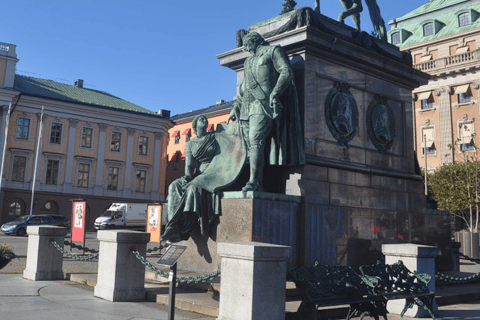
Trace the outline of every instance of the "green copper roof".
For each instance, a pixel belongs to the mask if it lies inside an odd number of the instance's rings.
[[[474,29],[480,28],[480,1],[462,0],[433,0],[400,18],[390,21],[391,29],[388,33],[389,37],[389,42],[391,42],[391,34],[397,31],[401,31],[403,39],[401,43],[396,45],[400,47],[406,47],[448,36]],[[458,13],[463,10],[467,10],[470,14],[470,24],[462,27],[458,27]],[[427,36],[423,36],[423,25],[427,22],[434,22],[436,31],[433,35]],[[397,28],[394,28],[395,23],[398,23]]]
[[[45,98],[92,105],[112,108],[129,111],[156,115],[156,113],[112,95],[106,92],[87,88],[80,88],[75,86],[44,79],[30,77],[16,74],[14,84],[14,90],[20,91],[24,95],[28,95]]]
[[[430,0],[430,1],[416,9],[410,12],[403,16],[396,19],[398,21],[399,21],[411,18],[420,15],[422,15],[435,11],[464,2],[468,2],[470,0]],[[391,21],[390,20],[389,24],[393,22]]]

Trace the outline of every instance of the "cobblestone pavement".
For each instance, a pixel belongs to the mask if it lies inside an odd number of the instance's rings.
[[[12,247],[13,251],[17,256],[17,258],[12,260],[7,266],[0,270],[0,274],[4,273],[22,273],[26,266],[27,245],[28,237],[8,236],[0,233],[0,244],[6,244]],[[98,259],[87,261],[79,261],[69,258],[64,258],[63,267],[65,274],[76,273],[97,273],[98,265]],[[85,247],[92,249],[99,250],[99,243],[96,232],[87,232],[86,236]],[[158,256],[148,256],[147,259],[152,263],[158,260]],[[158,243],[151,243],[147,245],[147,249],[153,249],[154,247],[158,247]],[[82,254],[83,251],[76,249],[71,249],[72,254]],[[67,234],[66,240],[70,242],[70,234]],[[69,246],[64,246],[65,251],[69,251]],[[84,245],[81,243],[75,243],[78,245]]]

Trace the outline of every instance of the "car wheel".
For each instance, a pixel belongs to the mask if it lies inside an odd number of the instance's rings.
[[[26,230],[24,228],[20,228],[19,230],[18,228],[17,235],[20,236],[24,236],[26,234]]]

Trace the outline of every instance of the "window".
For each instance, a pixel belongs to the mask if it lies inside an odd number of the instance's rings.
[[[58,160],[48,160],[47,165],[46,175],[46,179],[45,183],[51,185],[57,185],[58,181],[57,180],[58,176],[59,162]]]
[[[148,137],[146,136],[139,136],[139,140],[138,149],[139,147],[138,154],[141,155],[147,155],[148,149]]]
[[[9,220],[13,220],[21,216],[22,214],[22,207],[20,203],[18,202],[14,202],[10,204],[9,211]]]
[[[19,117],[18,121],[16,137],[18,139],[23,139],[27,140],[29,135],[30,119],[20,118]]]
[[[20,156],[14,156],[13,167],[12,177],[12,181],[18,181],[22,182],[24,181],[26,162],[26,157]]]
[[[430,22],[423,25],[423,35],[425,36],[429,36],[434,34],[434,27],[433,22]]]
[[[109,167],[108,170],[108,182],[107,189],[110,190],[117,190],[118,186],[119,167]]]
[[[401,43],[401,41],[400,32],[395,32],[391,34],[391,44],[395,45]]]
[[[475,150],[474,139],[474,123],[475,122],[471,121],[469,122],[460,122],[459,125],[459,138],[460,150],[463,151]],[[463,121],[467,120],[468,121],[468,117],[464,116]]]
[[[55,144],[61,144],[62,125],[61,123],[53,123],[51,124],[50,139],[50,143]]]
[[[466,26],[466,25],[470,25],[470,14],[467,12],[463,13],[462,12],[459,16],[458,14],[458,23],[459,27]]]
[[[455,94],[459,95],[458,96],[458,103],[460,104],[467,103],[471,102],[471,96],[470,85],[468,84],[464,85],[462,85],[455,88]]]
[[[429,127],[427,128],[423,128],[422,131],[421,142],[422,140],[421,146],[422,144],[422,155],[425,155],[425,150],[427,155],[430,154],[434,154],[436,153],[435,140],[435,134],[434,129],[433,127]]]
[[[191,134],[189,132],[186,136],[186,142],[189,142],[191,138]]]
[[[111,141],[110,150],[116,152],[120,152],[121,140],[121,132],[112,132],[112,136]]]
[[[136,192],[145,192],[146,170],[137,170],[136,173]]]
[[[79,163],[78,179],[77,186],[80,187],[86,188],[88,187],[89,173],[90,165],[88,164]]]
[[[93,130],[92,128],[84,127],[82,128],[81,147],[86,148],[91,148],[92,146],[92,140]]]
[[[175,137],[175,144],[179,144],[180,140],[180,136],[178,135],[176,136]]]
[[[466,103],[471,102],[471,97],[470,93],[466,92],[468,93],[460,93],[458,99],[459,97],[459,103]]]
[[[422,102],[422,109],[429,109],[433,108],[433,100],[429,98],[430,99],[423,99]]]

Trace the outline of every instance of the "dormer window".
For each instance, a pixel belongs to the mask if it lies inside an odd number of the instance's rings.
[[[391,44],[395,45],[401,43],[401,41],[400,32],[395,32],[391,34]]]
[[[434,34],[434,27],[433,22],[429,22],[423,25],[423,35],[425,36],[429,36]]]
[[[458,26],[461,27],[472,24],[471,23],[470,14],[469,12],[465,12],[458,15]]]

